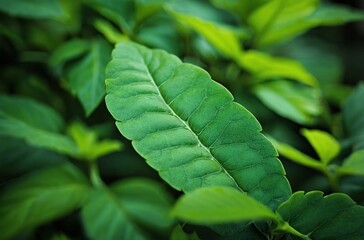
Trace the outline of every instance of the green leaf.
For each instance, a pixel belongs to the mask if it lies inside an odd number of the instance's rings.
[[[110,43],[114,44],[118,42],[127,40],[128,38],[128,37],[120,32],[120,30],[116,29],[111,23],[102,19],[97,19],[94,23],[95,28],[101,33],[105,36],[105,37]]]
[[[200,224],[205,224],[228,223],[243,221],[263,220],[277,220],[277,216],[269,208],[258,201],[235,189],[226,187],[208,187],[198,189],[186,194],[179,199],[172,210],[171,215],[189,223]]]
[[[36,148],[27,144],[22,140],[9,137],[0,137],[0,154],[1,158],[0,165],[0,183],[15,177],[28,173],[32,171],[51,167],[67,161],[66,157],[57,153],[40,148]]]
[[[308,235],[309,239],[321,240],[322,239],[328,239],[332,240],[347,239],[356,240],[363,239],[364,235],[364,207],[355,204],[355,202],[347,195],[340,193],[335,193],[324,197],[322,192],[316,191],[305,193],[303,192],[295,192],[288,201],[284,203],[277,209],[277,213],[295,229],[302,234]],[[296,237],[292,236],[293,239],[301,239]]]
[[[44,19],[51,18],[51,19],[63,17],[65,13],[63,11],[58,0],[16,0],[10,1],[4,0],[0,0],[0,11],[4,12],[10,15],[20,17],[36,19]]]
[[[13,97],[2,95],[0,95],[0,136],[10,136],[22,139],[34,146],[45,148],[63,153],[69,154],[71,155],[77,152],[76,146],[72,140],[66,136],[59,133],[59,132],[63,126],[62,118],[54,110],[47,106],[29,99],[18,97]]]
[[[344,129],[350,141],[355,149],[362,148],[364,147],[364,130],[363,126],[364,122],[364,110],[362,102],[364,101],[364,84],[360,83],[354,90],[345,102],[342,112],[343,116],[343,121]]]
[[[36,227],[44,223],[51,221],[67,214],[80,206],[88,197],[90,189],[86,178],[77,168],[70,164],[66,164],[57,167],[46,169],[20,179],[7,186],[0,194],[0,211],[1,217],[0,222],[1,234],[3,239],[9,239],[22,231]]]
[[[229,26],[220,24],[210,21],[205,20],[201,18],[195,16],[183,14],[176,12],[170,9],[168,12],[175,18],[182,23],[185,24],[201,35],[214,47],[224,55],[232,58],[236,58],[243,51],[240,46],[240,41],[238,31]]]
[[[313,25],[322,25],[324,26],[339,25],[343,24],[347,22],[364,20],[364,11],[360,11],[355,9],[350,8],[346,6],[337,4],[321,4],[317,9],[307,20],[309,22]]]
[[[315,0],[298,1],[292,0],[272,0],[263,5],[251,14],[248,21],[255,31],[254,45],[259,46],[265,46],[297,35],[303,32],[307,28],[306,24],[302,24],[302,20],[309,16],[314,12],[319,1]]]
[[[89,129],[81,123],[75,121],[68,129],[68,133],[72,138],[76,144],[79,150],[74,156],[82,160],[93,161],[104,155],[106,155],[112,152],[118,151],[122,149],[122,143],[119,141],[109,139],[98,141],[98,137],[96,132]]]
[[[314,159],[298,150],[287,144],[278,141],[270,137],[269,139],[274,145],[278,151],[281,156],[283,156],[289,160],[290,160],[299,164],[305,166],[312,168],[312,169],[321,170],[323,167],[322,163],[317,160]]]
[[[111,49],[108,43],[103,40],[94,40],[89,43],[90,45],[89,51],[87,53],[80,61],[74,63],[70,66],[66,75],[67,80],[69,84],[69,91],[76,95],[81,102],[84,108],[86,115],[89,116],[95,109],[100,103],[105,93],[104,86],[104,79],[105,77],[104,70],[108,61],[110,60],[110,55]]]
[[[274,80],[276,81],[264,82],[253,87],[253,91],[256,95],[265,105],[278,114],[298,123],[311,125],[315,122],[315,118],[321,113],[322,109],[320,105],[320,95],[319,90],[314,88],[295,83],[295,82],[284,80]]]
[[[358,150],[360,151],[356,151],[350,155],[347,159],[345,159],[342,166],[337,169],[339,170],[337,170],[340,175],[360,175],[364,176],[364,150]]]
[[[176,57],[161,50],[151,50],[137,44],[127,42],[118,44],[113,53],[113,60],[108,64],[106,86],[107,91],[106,102],[108,109],[116,120],[117,127],[124,136],[132,141],[133,146],[140,155],[147,159],[147,163],[159,172],[160,176],[174,188],[188,192],[200,187],[221,185],[234,187],[245,192],[273,208],[289,196],[290,190],[281,163],[276,157],[276,151],[266,138],[260,133],[261,127],[253,115],[240,105],[233,102],[233,97],[226,89],[219,84],[211,80],[210,76],[203,70],[190,64],[184,64]]]
[[[340,144],[333,136],[326,132],[318,130],[313,130],[303,129],[301,132],[303,136],[307,139],[315,150],[319,157],[322,162],[326,165],[329,163],[339,154],[340,150]]]
[[[146,229],[139,228],[146,225],[154,227],[159,230],[168,228],[172,222],[167,216],[167,212],[171,206],[170,198],[158,184],[149,180],[135,179],[124,182],[120,182],[112,185],[110,189],[100,189],[96,190],[93,196],[82,210],[82,217],[85,229],[88,235],[91,239],[149,239]]]
[[[194,232],[191,234],[189,234],[185,233],[180,225],[177,225],[173,230],[171,236],[170,235],[170,240],[199,240],[199,239],[198,235]]]
[[[255,82],[260,82],[266,80],[270,80],[274,78],[286,78],[294,80],[302,83],[306,85],[314,87],[318,87],[318,83],[314,76],[309,73],[298,61],[286,58],[278,57],[273,57],[265,53],[257,51],[251,50],[239,56],[236,61],[241,67],[245,69],[252,74]]]

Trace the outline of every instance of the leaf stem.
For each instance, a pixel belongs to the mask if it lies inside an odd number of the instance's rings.
[[[89,164],[89,173],[91,182],[93,186],[97,188],[102,187],[105,185],[102,180],[99,173],[99,169],[96,161],[90,161]]]
[[[278,225],[276,229],[273,231],[284,231],[282,232],[290,233],[301,238],[306,240],[310,240],[309,236],[301,233],[295,229],[291,226],[290,226],[288,222],[283,222],[283,223]]]

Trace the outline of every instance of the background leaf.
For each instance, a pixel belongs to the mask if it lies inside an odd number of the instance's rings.
[[[333,136],[326,132],[318,130],[313,130],[303,129],[301,132],[304,137],[308,140],[315,150],[319,157],[322,162],[326,165],[331,161],[339,154],[340,150],[340,144]]]
[[[309,125],[314,123],[317,116],[321,113],[322,109],[320,105],[320,95],[318,90],[314,88],[298,84],[291,81],[283,80],[277,80],[255,85],[253,91],[260,100],[268,107],[278,114],[291,120],[301,124],[305,124]]]
[[[364,98],[364,84],[360,83],[354,90],[348,98],[345,103],[343,107],[343,121],[344,129],[347,135],[348,139],[355,149],[364,148],[364,128],[362,127],[364,123],[364,109],[362,105],[362,102]]]
[[[43,170],[25,177],[14,182],[1,191],[0,198],[0,211],[1,217],[0,221],[1,235],[3,239],[9,239],[22,231],[39,226],[44,223],[51,221],[67,214],[81,205],[88,198],[89,192],[89,188],[88,183],[83,174],[75,167],[69,164]]]
[[[157,232],[169,228],[172,222],[167,216],[167,212],[171,206],[171,200],[169,195],[163,190],[161,186],[151,180],[137,179],[131,179],[124,182],[119,182],[112,185],[110,189],[99,189],[95,191],[93,196],[82,210],[82,217],[85,228],[88,234],[91,239],[152,239],[150,233],[145,232],[141,227],[146,225]]]
[[[364,207],[355,204],[355,203],[351,198],[344,194],[338,193],[328,195],[324,197],[322,192],[313,191],[305,194],[302,192],[297,192],[293,194],[289,200],[281,205],[277,210],[281,217],[286,221],[294,228],[301,233],[308,235],[310,239],[320,240],[321,239],[330,239],[334,240],[345,239],[361,239],[364,235]],[[292,239],[302,239],[297,237],[292,236]]]
[[[344,175],[363,175],[364,177],[364,150],[358,150],[351,154],[348,158],[344,160],[343,164],[338,170],[339,174]]]
[[[64,17],[64,13],[62,9],[58,0],[13,0],[15,1],[0,0],[0,10],[10,15],[21,17],[37,19],[55,18]]]
[[[76,146],[72,140],[66,136],[59,133],[59,132],[63,127],[63,120],[54,110],[47,106],[29,99],[18,97],[2,96],[0,98],[0,135],[5,136],[10,136],[23,139],[28,143],[34,146],[45,148],[63,153],[66,153],[71,155],[78,151]]]
[[[277,216],[268,208],[258,201],[241,192],[237,191],[236,189],[224,187],[209,187],[207,188],[201,188],[186,194],[179,199],[172,210],[171,214],[176,217],[186,222],[198,224],[206,224],[227,223],[243,221],[262,220],[264,219],[269,220],[276,220]]]
[[[110,59],[111,48],[108,43],[103,40],[93,40],[90,44],[90,48],[86,55],[79,61],[68,68],[66,75],[67,80],[69,84],[69,90],[78,97],[82,104],[84,108],[86,115],[89,116],[95,109],[100,103],[105,93],[104,86],[104,80],[105,76],[104,72],[107,63]]]
[[[113,53],[113,60],[108,64],[106,85],[107,91],[106,101],[108,109],[117,121],[117,126],[123,135],[132,141],[134,147],[140,155],[147,159],[148,164],[159,171],[160,176],[176,189],[181,189],[187,192],[200,187],[215,185],[231,186],[246,192],[251,196],[274,208],[290,194],[290,189],[284,176],[284,171],[273,147],[260,132],[261,127],[254,117],[245,109],[232,101],[232,97],[228,91],[212,80],[206,72],[192,65],[182,63],[179,59],[160,50],[150,50],[142,46],[129,42],[118,44]],[[271,191],[274,185],[276,190]]]

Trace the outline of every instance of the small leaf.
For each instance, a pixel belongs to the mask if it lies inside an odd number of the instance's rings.
[[[107,91],[106,102],[108,109],[116,120],[117,127],[124,136],[132,141],[133,146],[140,155],[147,159],[147,163],[157,170],[162,178],[175,188],[187,192],[201,187],[218,185],[235,187],[241,191],[246,191],[251,196],[259,199],[273,209],[291,193],[280,162],[276,157],[276,151],[266,138],[260,133],[261,127],[252,114],[233,101],[231,94],[222,86],[211,80],[210,76],[203,70],[190,64],[184,64],[176,57],[160,50],[151,50],[137,44],[128,42],[118,44],[113,53],[113,60],[108,64],[106,86]]]
[[[304,137],[308,140],[315,150],[319,157],[322,162],[326,165],[329,163],[339,154],[340,150],[340,143],[332,136],[328,133],[323,131],[317,130],[313,130],[303,129],[301,132]]]
[[[209,187],[207,188],[201,188],[186,194],[179,199],[172,210],[171,215],[189,223],[200,224],[233,223],[232,222],[260,220],[277,220],[277,216],[267,207],[261,203],[245,194],[236,190],[236,189],[225,187]]]
[[[280,155],[283,156],[289,160],[290,160],[301,165],[309,167],[313,169],[320,170],[324,167],[323,166],[322,163],[301,152],[298,150],[287,144],[279,142],[273,138],[269,138],[270,140],[277,149]]]
[[[69,90],[78,97],[82,104],[84,108],[86,115],[89,116],[95,109],[100,103],[105,93],[104,84],[104,79],[105,75],[104,73],[106,65],[110,58],[111,49],[108,43],[103,40],[93,40],[90,44],[90,50],[80,61],[76,62],[70,66],[66,74],[66,78],[69,84]]]
[[[254,86],[253,91],[257,96],[265,105],[278,114],[291,120],[301,124],[312,124],[315,122],[315,118],[321,113],[322,109],[320,105],[320,94],[318,89],[298,84],[291,81],[283,80],[277,80],[273,81],[267,82]]]
[[[93,196],[90,200],[82,209],[82,218],[86,232],[91,239],[102,239],[109,240],[116,239],[151,239],[145,229],[139,228],[146,225],[155,227],[159,230],[168,228],[172,222],[166,214],[171,205],[169,196],[163,191],[159,185],[149,180],[143,180],[130,180],[113,184],[110,189],[96,189]]]
[[[104,155],[106,155],[112,152],[118,151],[122,149],[122,143],[119,141],[108,139],[99,141],[96,131],[89,129],[81,123],[75,121],[68,129],[68,133],[72,138],[75,142],[79,150],[74,156],[75,157],[81,159],[79,160],[84,160],[93,161]]]
[[[342,110],[343,114],[343,121],[344,129],[350,141],[355,149],[364,148],[364,130],[363,126],[364,118],[364,110],[362,102],[364,101],[364,84],[360,83],[354,90],[348,98],[345,103]]]
[[[314,87],[318,87],[318,83],[314,76],[307,71],[298,61],[290,59],[279,57],[273,57],[265,53],[257,51],[251,50],[240,55],[237,61],[238,64],[252,74],[255,82],[259,82],[276,78],[286,78],[294,80],[302,83],[306,85]]]
[[[324,197],[322,192],[316,191],[305,193],[303,192],[297,192],[292,195],[291,198],[284,203],[277,209],[277,213],[295,229],[301,233],[309,236],[309,239],[319,240],[324,239],[336,240],[347,239],[364,239],[364,207],[355,204],[355,202],[347,195],[340,193],[335,193]],[[293,239],[301,239],[296,237],[292,236]]]
[[[56,167],[43,170],[20,179],[7,186],[0,194],[0,212],[1,216],[0,221],[1,235],[4,239],[8,239],[25,230],[30,229],[63,216],[77,208],[88,198],[90,189],[86,178],[77,168],[69,164],[65,164]]]
[[[342,166],[337,169],[339,170],[337,170],[340,175],[360,175],[364,176],[364,149],[362,150],[356,151],[350,155],[347,159],[345,159]]]
[[[170,235],[170,240],[199,240],[199,239],[198,235],[194,232],[191,234],[189,234],[185,233],[180,225],[177,225],[172,232],[171,237]]]
[[[45,19],[49,18],[54,19],[64,17],[65,14],[61,8],[60,4],[58,0],[16,0],[10,1],[4,0],[0,0],[0,11],[1,11],[13,16],[29,18],[34,19]]]
[[[59,133],[64,124],[61,117],[52,109],[42,104],[26,98],[5,96],[3,94],[0,98],[0,136],[9,136],[25,140],[28,143],[34,146],[40,147],[72,155],[77,152],[77,148],[73,141],[66,136]]]
[[[110,43],[114,44],[118,42],[124,41],[128,39],[128,37],[120,32],[120,30],[116,29],[111,23],[102,19],[97,19],[94,23],[95,28],[101,33],[105,36],[105,37]]]
[[[175,18],[182,23],[186,24],[195,31],[200,34],[213,46],[224,55],[233,58],[235,58],[243,51],[240,46],[240,41],[238,32],[235,28],[235,30],[231,27],[205,20],[195,16],[183,14],[176,12],[172,10],[167,11]]]

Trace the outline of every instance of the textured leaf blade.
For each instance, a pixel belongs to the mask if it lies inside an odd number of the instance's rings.
[[[266,206],[245,194],[232,188],[222,187],[210,187],[206,188],[201,188],[186,194],[179,199],[172,210],[171,215],[190,223],[201,224],[231,223],[233,222],[259,220],[277,220],[277,216]]]
[[[201,69],[189,64],[183,64],[179,59],[160,50],[150,50],[142,46],[129,42],[118,44],[113,53],[113,60],[108,64],[106,85],[107,91],[106,101],[108,109],[117,121],[117,126],[123,135],[132,141],[133,146],[147,161],[154,169],[158,170],[162,178],[175,188],[189,191],[201,187],[216,185],[231,186],[241,190],[274,208],[291,193],[281,164],[276,157],[276,151],[266,138],[260,133],[261,128],[254,116],[241,106],[233,102],[233,97],[225,88],[213,81],[207,73]]]
[[[42,104],[29,99],[18,97],[0,96],[0,135],[5,136],[10,136],[25,140],[27,142],[32,145],[72,155],[77,152],[77,148],[73,141],[66,136],[59,133],[64,124],[61,117],[52,109]]]
[[[333,136],[326,132],[318,130],[313,130],[303,129],[302,131],[302,135],[305,136],[315,150],[319,157],[322,162],[326,165],[338,155],[340,151],[340,144]]]
[[[64,165],[44,170],[18,180],[1,192],[0,203],[1,206],[0,211],[1,215],[0,224],[2,237],[6,239],[11,237],[23,230],[32,228],[49,221],[53,220],[70,212],[81,205],[87,199],[90,189],[86,178],[77,168],[69,164]]]
[[[347,195],[339,193],[323,196],[323,192],[313,191],[305,194],[302,192],[297,192],[293,194],[289,200],[281,205],[277,210],[281,217],[291,225],[295,229],[302,234],[309,235],[309,239],[331,239],[335,240],[344,239],[362,239],[364,236],[364,207],[355,204],[355,202]],[[299,239],[301,238],[293,237],[293,239]]]

